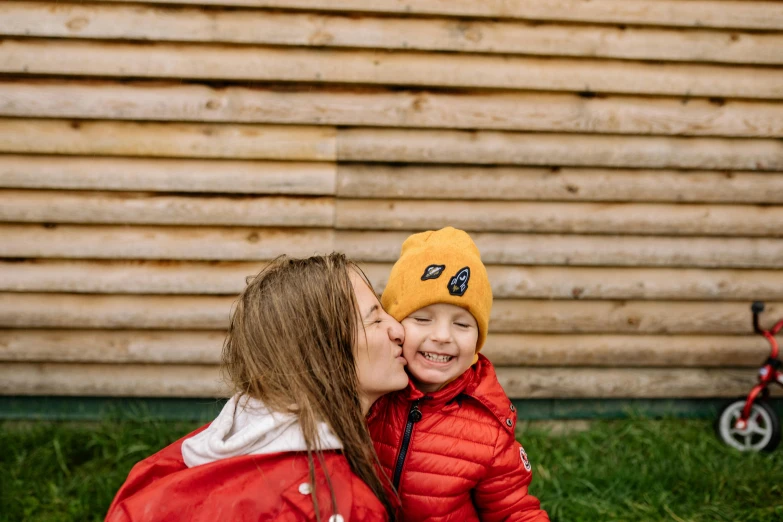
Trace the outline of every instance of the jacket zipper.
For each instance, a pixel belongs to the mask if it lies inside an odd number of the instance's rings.
[[[402,471],[409,447],[414,424],[421,420],[422,414],[418,407],[418,401],[414,401],[409,412],[400,450],[395,467],[393,478],[393,483],[395,490],[399,491],[399,485]]]

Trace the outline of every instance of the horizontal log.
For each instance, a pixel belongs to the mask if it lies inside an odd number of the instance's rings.
[[[225,335],[224,331],[166,331],[118,330],[112,331],[90,330],[0,330],[0,361],[113,363],[174,364],[218,364]]]
[[[515,23],[424,18],[352,17],[337,15],[251,10],[208,11],[197,8],[183,7],[178,9],[137,6],[82,5],[45,2],[15,2],[0,6],[0,33],[10,36],[136,40],[141,41],[219,42],[227,43],[446,51],[639,59],[772,64],[783,63],[780,49],[783,44],[783,35],[771,34],[670,30],[647,28]]]
[[[206,158],[335,161],[335,130],[328,127],[297,127],[253,125],[235,125],[180,123],[154,123],[8,119],[0,118],[0,152],[46,154]]]
[[[769,353],[769,344],[759,336],[693,336],[490,334],[482,352],[497,366],[640,367],[757,367]],[[223,331],[158,331],[132,330],[128,331],[74,330],[0,330],[0,361],[23,362],[143,363],[162,364],[218,364],[225,335]]]
[[[605,369],[571,368],[565,369],[497,368],[498,379],[510,398],[685,398],[744,397],[757,381],[755,373],[744,369]],[[781,395],[777,388],[773,387],[775,396]]]
[[[36,189],[106,190],[217,193],[311,195],[333,195],[335,191],[336,166],[332,163],[160,159],[42,156],[9,155],[0,155],[0,187]]]
[[[707,302],[643,301],[569,301],[495,300],[491,314],[490,331],[494,333],[630,333],[653,334],[752,334],[749,308],[746,302]],[[234,296],[141,296],[119,295],[73,295],[34,293],[0,293],[0,327],[12,328],[103,329],[205,329],[210,330],[226,328]],[[761,325],[768,328],[783,314],[783,304],[771,302]]]
[[[0,257],[13,258],[142,259],[197,260],[267,260],[282,254],[301,256],[341,251],[359,261],[374,262],[394,262],[399,256],[400,246],[411,232],[367,232],[302,229],[223,228],[213,227],[153,227],[86,226],[45,224],[41,225],[0,225]],[[582,236],[473,233],[473,237],[481,251],[484,262],[490,264],[539,265],[635,266],[726,268],[783,268],[783,242],[777,239],[614,236]]]
[[[702,136],[783,137],[783,104],[758,101],[647,98],[622,96],[612,97],[587,97],[570,94],[472,92],[450,93],[369,89],[303,88],[280,90],[234,86],[215,88],[203,85],[164,84],[154,83],[121,84],[106,82],[24,80],[0,82],[0,115],[24,118],[78,118],[128,120],[263,123],[509,130]]]
[[[337,196],[343,198],[445,199],[599,201],[634,202],[752,203],[783,203],[783,177],[768,173],[689,171],[553,168],[402,166],[375,164],[339,164],[337,168]],[[2,157],[0,157],[0,180],[2,176]]]
[[[751,317],[748,303],[697,303],[666,301],[643,302],[627,301],[543,301],[499,300],[494,302],[491,316],[490,331],[498,333],[524,332],[559,333],[632,333],[655,334],[752,334]],[[762,327],[769,328],[783,315],[783,305],[771,303],[767,309],[767,313],[762,322]]]
[[[498,378],[510,398],[665,398],[730,397],[744,395],[756,380],[754,373],[743,369],[613,369],[498,368]],[[138,396],[151,397],[224,397],[231,393],[215,366],[170,365],[20,363],[2,363],[0,367],[0,395]]]
[[[573,299],[669,300],[783,300],[783,273],[779,270],[749,270],[634,268],[613,267],[609,268],[487,265],[487,270],[495,299],[521,298],[526,299]],[[392,265],[375,263],[361,265],[380,294],[386,285]],[[64,277],[59,268],[55,271],[59,277]],[[24,291],[36,291],[35,286]]]
[[[19,328],[45,328],[152,329],[175,330],[180,329],[211,330],[227,328],[232,304],[237,296],[198,296],[134,296],[92,295],[22,294],[0,293],[0,327]]]
[[[149,193],[126,193],[0,190],[0,200],[7,201],[0,210],[0,221],[61,223],[272,226],[295,227],[335,227],[341,229],[406,230],[419,227],[438,228],[450,225],[480,231],[555,233],[604,233],[670,235],[705,235],[778,237],[783,235],[783,207],[772,206],[599,203],[496,202],[376,200],[334,200],[330,198],[183,196]]]
[[[569,335],[547,334],[490,334],[482,351],[496,366],[633,367],[758,367],[769,354],[769,344],[760,336],[714,335],[690,336],[620,335]]]
[[[27,156],[9,154],[0,156],[0,186],[8,188],[155,191],[322,195],[335,195],[347,198],[380,198],[419,199],[433,197],[445,199],[635,201],[742,203],[783,203],[783,176],[745,172],[603,170],[599,169],[409,166],[315,163],[125,158],[97,157]]]
[[[0,72],[12,74],[58,75],[103,77],[335,83],[565,91],[582,91],[639,94],[777,99],[783,98],[783,70],[760,67],[629,62],[593,59],[563,59],[390,51],[247,47],[212,44],[176,44],[172,43],[138,44],[61,40],[25,40],[5,39],[0,44]]]
[[[153,224],[176,225],[220,225],[302,227],[331,227],[334,223],[334,198],[273,197],[255,196],[184,196],[155,193],[6,190],[0,190],[0,198],[4,203],[0,210],[0,221],[13,222],[79,223],[88,224]]]
[[[381,0],[370,2],[359,0],[144,0],[148,3],[259,7],[327,11],[347,11],[445,16],[450,17],[479,17],[650,25],[675,26],[762,29],[783,29],[783,8],[779,3],[770,1],[736,1],[690,0],[686,2],[679,0],[626,0],[621,3],[611,0],[564,0],[550,1],[543,4],[537,0],[491,0],[479,2],[468,0]],[[120,2],[126,0],[98,0],[104,2]]]
[[[489,277],[495,299],[516,298],[548,299],[727,300],[783,300],[783,270],[749,270],[630,268],[540,267],[487,265]],[[24,261],[0,261],[0,291],[21,292],[51,292],[115,294],[134,294],[237,295],[244,289],[247,277],[257,274],[267,262],[212,262],[204,263],[161,261],[84,261],[39,259]],[[384,263],[362,263],[362,268],[372,282],[377,293],[383,293],[392,265]]]
[[[448,226],[478,231],[556,233],[599,233],[667,235],[705,235],[779,237],[783,236],[783,206],[653,204],[631,203],[580,203],[452,201],[352,200],[338,199],[335,203],[336,229],[408,230],[424,226],[437,229]]]
[[[37,395],[159,397],[226,397],[231,394],[216,366],[190,365],[79,364],[33,363],[0,363],[0,395]]]
[[[47,260],[38,259],[23,261],[0,261],[0,291],[27,292],[52,292],[118,294],[136,294],[237,295],[246,287],[246,277],[258,274],[266,265],[267,261],[249,262],[231,262],[221,261],[199,262],[151,261],[97,261]]]
[[[329,229],[229,228],[203,227],[170,227],[74,226],[45,224],[41,225],[10,225],[0,226],[0,257],[42,257],[114,259],[119,258],[148,259],[235,260],[263,260],[272,259],[280,255],[303,256],[330,253],[334,248],[334,231]]]
[[[770,139],[747,139],[579,135],[515,133],[491,131],[405,130],[399,129],[341,129],[305,127],[283,127],[262,125],[153,123],[106,121],[29,120],[0,118],[0,152],[10,153],[121,156],[143,156],[244,159],[334,160],[347,161],[544,165],[650,168],[671,168],[737,170],[783,170],[783,141]]]
[[[487,131],[449,131],[382,129],[339,129],[337,137],[337,160],[356,162],[408,162],[462,164],[495,164],[621,167],[642,168],[670,168],[732,170],[783,170],[783,142],[779,140],[661,137],[534,134]]]

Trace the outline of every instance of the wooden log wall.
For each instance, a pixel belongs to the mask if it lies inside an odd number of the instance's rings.
[[[730,397],[747,392],[768,347],[751,333],[749,302],[767,300],[766,326],[783,313],[783,2],[715,0],[375,0],[97,0],[0,2],[0,395],[198,397],[223,395],[216,366],[231,304],[247,277],[282,252],[297,256],[341,250],[361,261],[380,293],[404,238],[413,231],[452,225],[470,230],[483,253],[496,298],[486,352],[510,395],[517,398],[675,398]]]

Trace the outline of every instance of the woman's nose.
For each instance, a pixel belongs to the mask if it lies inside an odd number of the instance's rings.
[[[390,325],[388,329],[389,339],[396,344],[401,345],[403,344],[405,336],[404,327],[398,322],[390,316]]]

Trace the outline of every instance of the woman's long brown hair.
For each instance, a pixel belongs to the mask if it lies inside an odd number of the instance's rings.
[[[320,511],[315,493],[315,455],[325,474],[326,470],[318,445],[317,424],[325,421],[343,444],[343,452],[353,472],[365,482],[386,508],[391,520],[395,519],[395,509],[385,493],[393,490],[388,477],[379,478],[380,468],[361,407],[354,352],[360,324],[357,318],[357,302],[348,272],[353,270],[369,284],[359,268],[342,254],[334,253],[327,256],[316,256],[305,259],[279,257],[250,281],[238,299],[223,348],[222,361],[223,369],[236,392],[262,401],[270,410],[298,415],[308,452],[312,496],[319,521]],[[327,476],[334,511],[336,504],[331,482]]]

